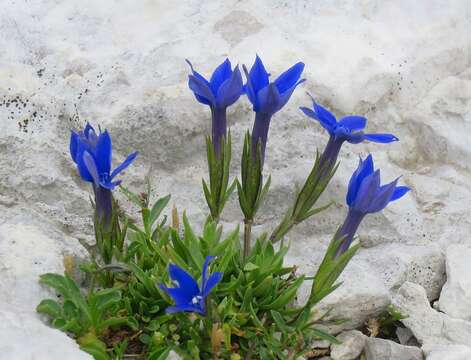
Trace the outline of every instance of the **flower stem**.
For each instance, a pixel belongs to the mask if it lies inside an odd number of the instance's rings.
[[[251,219],[245,219],[244,222],[244,251],[243,256],[244,260],[246,260],[250,252],[251,240],[251,232],[253,220]]]

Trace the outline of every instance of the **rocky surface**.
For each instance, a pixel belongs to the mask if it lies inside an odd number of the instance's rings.
[[[367,337],[359,331],[355,330],[351,330],[340,334],[337,338],[340,342],[340,344],[331,344],[331,351],[330,355],[333,360],[354,360],[358,358],[363,351],[365,344],[367,340]]]
[[[403,314],[407,314],[407,318],[402,320],[405,326],[410,329],[419,342],[428,352],[437,347],[452,345],[465,345],[471,348],[471,322],[453,318],[443,313],[441,313],[431,308],[424,288],[419,285],[408,282],[406,282],[401,287],[392,302]]]
[[[424,358],[422,351],[420,348],[409,346],[404,346],[389,340],[374,338],[368,338],[365,345],[365,352],[366,360],[390,360],[394,359],[409,360],[423,360]]]
[[[450,346],[445,346],[437,348],[427,354],[426,360],[444,360],[442,359],[451,360],[467,360],[471,358],[471,348],[467,346],[461,345],[448,345]]]
[[[325,146],[326,134],[298,111],[298,106],[309,104],[306,90],[337,114],[359,113],[369,117],[368,130],[396,133],[401,142],[385,146],[373,144],[345,145],[340,157],[341,167],[321,202],[336,201],[335,207],[301,225],[291,233],[292,246],[289,261],[301,265],[301,270],[312,275],[330,238],[346,213],[344,202],[347,180],[357,163],[357,155],[373,152],[386,180],[402,174],[401,182],[414,189],[409,195],[380,214],[368,217],[358,232],[363,248],[343,275],[344,285],[325,302],[325,308],[338,304],[333,316],[353,319],[342,327],[353,328],[386,307],[393,293],[407,280],[421,285],[420,301],[437,299],[444,280],[444,251],[452,243],[470,243],[471,157],[468,135],[471,130],[471,42],[471,2],[464,0],[428,0],[425,11],[422,2],[370,0],[338,0],[326,2],[270,0],[204,1],[190,0],[172,3],[161,1],[40,1],[4,0],[0,17],[0,154],[0,250],[1,288],[0,323],[15,322],[20,329],[36,329],[28,339],[38,346],[35,358],[60,359],[51,348],[60,349],[71,360],[85,358],[65,336],[39,323],[33,307],[47,294],[37,283],[37,276],[45,271],[61,271],[63,254],[84,254],[77,238],[91,240],[89,187],[78,179],[68,153],[68,129],[83,125],[86,119],[109,129],[113,137],[116,163],[135,148],[142,155],[123,177],[126,184],[136,190],[143,186],[143,177],[149,173],[158,194],[172,193],[174,203],[198,225],[207,213],[200,185],[206,171],[203,135],[209,130],[209,109],[195,102],[186,84],[188,69],[183,59],[188,58],[206,75],[228,55],[234,62],[250,64],[258,52],[274,76],[299,60],[305,61],[307,83],[296,91],[289,105],[273,118],[267,151],[266,172],[272,175],[272,189],[254,227],[255,234],[275,225],[293,195],[294,183],[301,183],[312,165],[314,150]],[[245,98],[229,110],[234,146],[233,174],[238,172],[241,137],[254,118]],[[228,230],[241,221],[236,198],[231,199],[221,220]],[[22,349],[15,331],[0,340],[0,349]],[[434,313],[431,325],[449,324]],[[411,328],[419,341],[420,330]]]
[[[470,276],[471,272],[471,246],[465,245],[453,245],[447,248],[446,255],[446,270],[447,280],[441,292],[438,306],[440,310],[453,317],[471,321],[471,280]]]

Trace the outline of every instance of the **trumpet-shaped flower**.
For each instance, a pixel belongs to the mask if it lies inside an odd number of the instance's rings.
[[[380,170],[374,170],[373,158],[370,154],[364,161],[360,157],[359,166],[350,178],[346,199],[349,209],[348,214],[343,225],[339,230],[338,234],[338,238],[344,238],[337,251],[337,256],[343,253],[348,249],[361,222],[366,215],[382,211],[390,202],[397,200],[404,196],[411,189],[405,186],[397,186],[398,179],[395,180],[385,185],[381,185],[380,180]]]
[[[191,63],[187,60],[192,72],[189,76],[188,86],[193,92],[198,102],[210,106],[212,114],[212,140],[215,148],[216,154],[219,154],[221,141],[222,137],[227,137],[227,130],[226,109],[237,101],[243,92],[242,76],[237,65],[232,71],[231,62],[227,58],[223,63],[218,66],[213,73],[209,81],[204,78],[201,74],[195,71]]]
[[[266,70],[258,54],[249,73],[244,65],[244,69],[247,79],[247,83],[245,89],[247,96],[253,106],[253,110],[256,114],[255,120],[252,133],[252,148],[254,155],[257,148],[257,144],[260,142],[263,163],[265,155],[265,151],[271,117],[283,107],[287,103],[295,89],[298,85],[305,81],[305,79],[300,79],[304,68],[304,63],[298,62],[278,77],[275,81],[271,82],[269,80],[270,75]]]
[[[94,188],[97,212],[100,220],[104,218],[107,223],[110,220],[112,203],[111,196],[111,192],[121,181],[113,181],[116,176],[133,162],[137,155],[137,151],[131,154],[115,169],[111,172],[112,148],[112,144],[110,134],[106,130],[97,134],[94,128],[88,122],[83,131],[76,132],[71,130],[70,145],[70,153],[73,160],[76,164],[81,178],[85,181],[93,183]]]
[[[169,274],[176,287],[170,288],[162,284],[160,288],[168,294],[174,300],[175,305],[166,309],[166,313],[187,312],[195,312],[205,316],[206,312],[205,300],[213,288],[221,281],[223,273],[219,272],[215,272],[208,277],[208,270],[209,264],[214,258],[214,256],[207,256],[202,271],[202,276],[201,289],[198,285],[197,281],[188,273],[177,265],[171,264],[169,266]]]
[[[313,109],[305,107],[300,108],[305,115],[318,121],[328,132],[330,136],[328,143],[321,158],[324,163],[328,160],[330,164],[335,164],[342,145],[346,141],[353,144],[361,143],[365,140],[380,143],[388,143],[400,140],[396,136],[386,133],[377,133],[373,134],[364,132],[367,122],[366,118],[361,116],[353,115],[346,116],[338,121],[332,113],[320,105],[319,106],[311,96],[313,104]]]

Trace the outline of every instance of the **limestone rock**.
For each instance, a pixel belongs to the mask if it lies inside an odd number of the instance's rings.
[[[363,248],[342,275],[343,286],[325,300],[324,309],[334,307],[336,317],[352,319],[335,330],[355,327],[385,309],[392,294],[407,280],[423,285],[430,300],[437,296],[444,278],[442,250],[459,241],[470,242],[471,220],[470,151],[469,142],[471,103],[470,4],[467,0],[428,1],[426,12],[420,4],[406,0],[352,0],[328,2],[253,0],[238,2],[209,0],[126,2],[100,0],[100,7],[90,0],[84,2],[45,0],[39,2],[3,1],[0,25],[0,174],[0,270],[0,290],[8,303],[23,310],[32,309],[47,292],[37,284],[37,277],[44,271],[62,271],[62,254],[84,255],[77,238],[90,241],[93,235],[89,198],[92,189],[78,178],[68,152],[69,131],[89,121],[109,130],[113,138],[115,164],[133,150],[141,151],[137,161],[122,174],[123,183],[133,190],[142,191],[144,175],[151,174],[152,185],[160,195],[170,193],[179,210],[185,209],[196,230],[208,214],[201,188],[201,178],[206,176],[204,136],[210,130],[209,109],[195,101],[187,86],[188,67],[183,59],[189,58],[200,72],[206,75],[227,56],[234,63],[250,65],[258,52],[274,77],[299,60],[306,62],[306,83],[296,90],[290,102],[271,122],[265,172],[272,175],[272,187],[255,221],[254,236],[275,226],[292,200],[296,182],[301,185],[311,168],[316,148],[322,149],[328,139],[323,129],[300,113],[298,107],[311,104],[304,91],[308,91],[339,116],[355,113],[368,117],[368,132],[392,132],[402,140],[393,144],[345,144],[340,154],[340,168],[319,203],[335,202],[334,206],[293,229],[290,235],[290,262],[299,265],[302,272],[313,276],[331,237],[346,215],[345,196],[348,180],[360,156],[372,151],[386,181],[403,174],[401,181],[414,190],[382,213],[367,217],[357,232]],[[233,141],[232,176],[239,174],[241,145],[245,131],[252,126],[253,114],[247,99],[242,99],[228,111]],[[231,231],[242,219],[235,195],[229,201],[220,221]],[[136,216],[136,210],[117,192],[116,197],[131,216]],[[25,312],[35,322],[35,312]],[[48,352],[48,360],[57,360]]]
[[[471,359],[471,347],[463,345],[447,345],[449,346],[444,346],[436,348],[428,353],[425,360],[467,360]]]
[[[409,360],[422,360],[424,357],[421,349],[417,347],[410,346],[406,346],[396,343],[392,341],[383,339],[375,338],[368,338],[366,342],[365,349],[366,360],[390,360],[394,359]]]
[[[470,276],[471,272],[471,246],[465,245],[451,245],[446,252],[446,268],[447,280],[441,292],[438,305],[440,310],[453,317],[471,321],[471,280]]]
[[[401,321],[405,326],[409,328],[417,339],[419,343],[428,348],[432,348],[438,346],[456,344],[471,346],[471,322],[452,318],[431,308],[426,296],[425,290],[419,285],[407,282],[402,285],[397,294],[393,299],[393,305],[397,307],[401,312],[408,316]]]
[[[338,344],[331,344],[331,353],[330,355],[333,360],[354,360],[358,358],[362,352],[364,348],[367,337],[359,331],[355,330],[344,332],[337,336],[337,339],[342,343]]]

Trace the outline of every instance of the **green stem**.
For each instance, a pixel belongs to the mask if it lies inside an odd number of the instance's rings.
[[[244,250],[243,257],[245,261],[249,255],[250,251],[251,239],[251,231],[253,220],[251,219],[245,219],[244,222]]]

